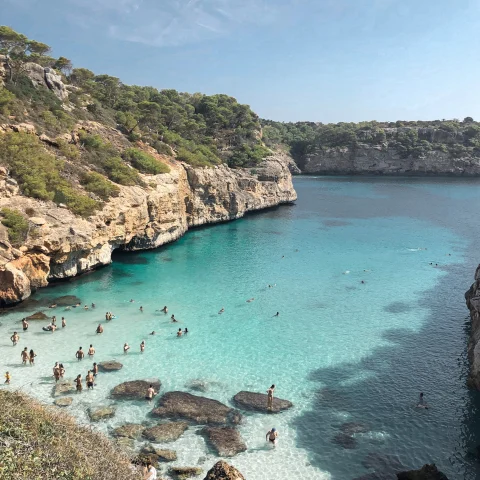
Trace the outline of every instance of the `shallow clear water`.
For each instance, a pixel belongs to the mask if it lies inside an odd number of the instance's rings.
[[[374,471],[363,464],[368,453],[394,455],[406,467],[415,468],[432,461],[452,479],[475,478],[479,473],[470,452],[479,442],[478,395],[466,389],[466,349],[468,317],[463,298],[480,257],[475,248],[480,229],[475,218],[480,205],[480,180],[378,178],[308,177],[294,180],[299,198],[295,206],[285,206],[230,223],[192,231],[176,243],[155,251],[116,255],[114,264],[87,276],[40,291],[33,298],[41,303],[8,312],[0,318],[0,368],[13,374],[11,389],[21,388],[45,402],[53,402],[51,370],[55,360],[65,363],[68,378],[85,373],[91,362],[76,363],[75,350],[94,344],[96,361],[119,359],[125,366],[120,372],[99,375],[95,390],[76,396],[70,412],[87,423],[86,409],[92,405],[109,403],[108,394],[111,388],[124,380],[157,377],[162,380],[162,392],[187,389],[186,385],[197,378],[209,382],[208,396],[227,403],[238,390],[265,391],[272,382],[277,385],[276,395],[294,402],[294,410],[278,415],[249,414],[240,429],[249,449],[231,460],[249,480],[275,479],[352,479]],[[47,312],[67,319],[67,327],[52,334],[40,330],[46,322],[32,322],[16,348],[7,340],[27,310],[35,311],[57,296],[75,294],[85,303],[96,302],[96,310],[56,308]],[[209,467],[216,461],[193,426],[172,446],[179,454],[178,464]],[[151,407],[143,403],[119,402],[116,417],[96,426],[105,431],[122,423],[152,421],[147,415]],[[332,441],[344,422],[366,422],[371,431],[355,435],[356,448],[347,450]],[[38,353],[35,367],[22,367],[19,353],[25,345]],[[273,425],[280,432],[280,440],[274,451],[265,444],[265,434]],[[413,408],[421,390],[432,407],[427,411]],[[189,336],[179,339],[174,335],[177,327],[189,327]],[[105,324],[104,313],[109,309],[119,317]],[[105,333],[97,337],[94,330],[99,322],[104,323]],[[133,347],[127,356],[121,352],[125,341]],[[140,340],[146,339],[146,353],[139,354]],[[180,325],[168,322],[171,312],[181,321]],[[168,304],[169,316],[156,311]]]

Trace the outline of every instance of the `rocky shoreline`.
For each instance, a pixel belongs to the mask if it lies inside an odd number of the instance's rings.
[[[30,233],[27,242],[15,249],[9,242],[6,229],[0,224],[0,306],[10,306],[25,300],[38,288],[47,286],[51,281],[70,278],[111,263],[113,251],[118,249],[131,251],[155,248],[178,239],[190,228],[237,219],[252,211],[260,210],[295,201],[297,197],[289,168],[291,158],[283,154],[275,154],[254,169],[231,169],[224,165],[208,168],[195,168],[173,159],[170,163],[170,173],[158,175],[143,176],[147,187],[132,187],[120,186],[120,196],[107,202],[102,210],[87,219],[78,217],[60,205],[22,196],[15,181],[4,168],[0,170],[0,208],[7,207],[29,214]]]
[[[471,366],[468,381],[469,385],[474,388],[480,390],[480,264],[476,270],[473,283],[470,288],[465,294],[466,304],[470,312],[471,324],[471,328],[468,345],[468,358]]]

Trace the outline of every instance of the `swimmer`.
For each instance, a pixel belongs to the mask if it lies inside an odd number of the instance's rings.
[[[96,307],[95,303],[92,303],[91,306],[93,308],[95,308]]]
[[[145,342],[143,339],[140,345],[140,349],[141,353],[143,353],[145,349]]]
[[[251,298],[246,301],[248,303],[249,303],[255,300],[255,298]]]
[[[124,352],[124,354],[127,354],[129,349],[130,349],[130,345],[129,347],[128,343],[125,343],[123,348]]]
[[[55,380],[57,383],[60,377],[59,363],[57,362],[56,362],[53,368],[53,375],[55,378]]]
[[[182,335],[182,330],[180,327],[177,332],[177,337],[181,337]]]
[[[65,310],[71,310],[71,306],[67,306],[66,308],[65,306]]]
[[[96,377],[98,373],[98,366],[96,362],[94,362],[93,365],[92,369],[93,377]]]
[[[19,336],[17,332],[15,331],[11,337],[10,338],[11,342],[12,341],[13,346],[17,345],[18,342],[20,337]]]
[[[56,326],[56,316],[52,316],[51,324]]]
[[[62,321],[61,324],[62,328],[66,327],[66,321],[64,317],[62,317]]]
[[[28,330],[29,325],[26,319],[27,318],[23,318],[22,320],[22,324],[23,330],[24,332]]]
[[[278,433],[275,428],[272,428],[266,435],[266,440],[267,440],[275,446],[278,435]]]
[[[26,365],[27,360],[29,359],[29,355],[27,347],[26,346],[22,352],[21,351],[22,364],[25,365]]]
[[[419,397],[419,401],[417,405],[417,408],[422,408],[427,409],[429,408],[427,404],[424,401],[424,394],[422,393],[420,393]]]
[[[76,355],[77,360],[79,361],[83,360],[84,356],[84,353],[81,346],[80,345],[78,352],[77,350],[75,357]]]
[[[176,319],[175,318],[173,314],[172,313],[171,318],[172,322],[175,323],[179,321]]]
[[[130,299],[130,303],[134,303],[134,300],[132,299]]]
[[[87,387],[88,389],[92,389],[93,391],[94,383],[94,378],[92,373],[90,369],[87,373],[86,379]]]
[[[185,328],[184,332],[183,333],[184,335],[188,334],[188,328]]]
[[[90,308],[86,305],[84,305],[84,310],[88,310]]]
[[[279,316],[279,312],[277,311],[275,315],[272,317],[278,317]]]
[[[81,303],[79,302],[74,305],[75,308],[81,306]]]
[[[219,314],[221,314],[226,310],[222,307],[218,313]]]
[[[63,365],[64,364],[60,364],[58,368],[59,370],[59,374],[60,378],[63,378],[65,374],[65,369]]]
[[[91,343],[89,349],[87,353],[89,357],[93,357],[95,354],[95,350],[92,344]]]
[[[5,382],[3,383],[7,384],[10,384],[11,378],[11,376],[9,372],[7,371],[5,374]]]
[[[57,304],[52,304],[48,307],[51,308],[56,308],[57,306]]]
[[[365,281],[363,280],[362,279],[360,283],[362,284],[365,284]]]
[[[32,348],[29,353],[29,361],[30,365],[34,365],[34,360],[37,355],[34,352]]]
[[[139,306],[141,307],[139,308],[140,312],[143,312],[143,306]]]
[[[342,273],[345,275],[346,275],[350,273],[349,269],[348,271],[347,269],[346,271]]]
[[[163,311],[165,314],[168,313],[168,309],[167,306],[164,306],[162,310],[160,311]]]
[[[151,335],[155,335],[156,333],[157,332],[153,331],[149,334]]]
[[[100,324],[97,326],[96,333],[99,334],[103,333],[104,330],[102,325]]]
[[[157,393],[154,389],[152,384],[151,383],[149,387],[147,390],[146,396],[146,400],[151,401],[153,398]]]
[[[81,376],[79,373],[76,378],[76,389],[77,393],[81,393],[82,389],[83,389]]]

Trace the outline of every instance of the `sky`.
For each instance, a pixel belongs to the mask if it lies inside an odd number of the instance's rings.
[[[364,121],[428,120],[473,117],[480,121],[479,76],[480,72],[480,0],[0,0],[0,24],[8,25],[31,38],[49,44],[53,50],[53,56],[66,56],[77,66],[118,77],[126,84],[149,85],[162,89],[171,88],[185,92],[226,93],[249,105],[263,118],[281,121],[355,122]]]

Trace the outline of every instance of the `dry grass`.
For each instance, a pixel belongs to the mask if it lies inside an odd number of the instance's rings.
[[[31,479],[40,480],[138,480],[142,478],[140,474],[133,471],[128,457],[113,446],[106,437],[86,427],[79,426],[73,418],[53,407],[45,407],[23,394],[0,391],[0,479],[19,480]]]

